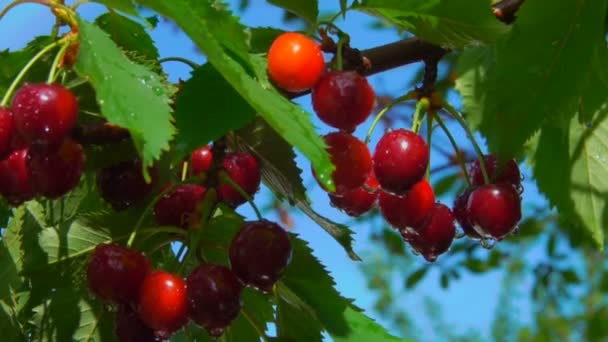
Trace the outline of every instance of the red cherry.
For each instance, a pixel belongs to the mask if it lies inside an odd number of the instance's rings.
[[[432,187],[425,178],[417,183],[407,192],[403,196],[399,196],[380,191],[379,200],[379,208],[384,218],[395,228],[401,230],[411,229],[416,230],[423,224],[427,216],[435,205],[435,196]]]
[[[211,146],[203,146],[193,151],[190,158],[192,174],[196,176],[201,174],[207,172],[211,166],[213,157]]]
[[[282,227],[275,223],[267,220],[246,222],[231,243],[229,251],[230,262],[234,274],[244,283],[265,292],[269,292],[274,284],[281,276],[291,260],[292,252],[292,247],[288,234]]]
[[[476,226],[478,231],[484,232],[495,239],[500,240],[506,235],[513,231],[521,218],[521,201],[518,191],[510,184],[503,183],[497,184],[483,185],[473,191],[470,195],[467,204],[467,212],[470,223]]]
[[[222,161],[222,165],[230,178],[235,183],[251,197],[257,192],[261,182],[261,174],[259,162],[254,156],[246,153],[234,152],[226,155]],[[222,184],[217,187],[218,197],[221,201],[233,207],[237,207],[241,204],[246,202],[245,198],[229,184]]]
[[[197,228],[200,222],[196,209],[198,205],[203,199],[206,192],[205,188],[199,185],[193,184],[183,184],[178,186],[160,198],[154,206],[154,213],[156,221],[159,225],[170,225],[185,228]],[[165,190],[169,185],[164,187]]]
[[[356,127],[367,119],[373,110],[375,99],[375,93],[365,78],[354,71],[333,71],[324,75],[315,86],[312,92],[312,101],[313,107],[318,116],[322,121],[331,126],[349,132],[354,131]]]
[[[299,92],[307,90],[314,86],[322,75],[325,69],[325,65],[323,55],[319,45],[309,38],[301,34],[293,32],[289,32],[281,34],[277,37],[271,46],[268,53],[268,72],[271,80],[278,86],[286,91],[295,92]]]
[[[379,140],[374,153],[373,159],[376,176],[383,190],[396,194],[401,194],[405,192],[424,177],[429,161],[430,154],[429,147],[421,136],[411,131],[403,129],[399,129],[387,133]]]
[[[12,205],[18,205],[35,197],[35,193],[32,187],[27,161],[27,157],[29,153],[29,148],[23,148],[12,152],[8,157],[0,162],[0,194]]]
[[[378,197],[378,191],[379,185],[373,172],[370,173],[365,185],[357,189],[348,191],[339,195],[328,193],[329,197],[332,204],[338,208],[342,209],[347,214],[353,217],[357,217],[369,211],[374,205]]]
[[[365,183],[372,170],[372,165],[371,155],[367,146],[361,141],[348,133],[342,132],[333,132],[324,136],[324,140],[328,146],[328,152],[332,162],[336,166],[332,176],[332,180],[335,185],[335,194],[341,194],[348,191],[357,189]],[[315,173],[315,178],[319,181]]]
[[[27,161],[29,174],[34,191],[48,198],[54,199],[62,196],[73,189],[79,183],[85,163],[85,156],[81,145],[68,138],[66,138],[60,146],[55,150],[46,150],[30,149]]]
[[[157,270],[150,273],[145,277],[140,288],[139,297],[139,314],[141,319],[147,326],[164,335],[170,335],[181,328],[187,321],[187,303],[186,284],[184,280],[178,276],[164,271]]]
[[[98,171],[96,176],[97,186],[103,199],[109,203],[116,211],[124,210],[141,201],[147,196],[154,187],[158,179],[158,169],[154,167],[148,169],[151,179],[150,183],[146,182],[143,175],[141,160],[137,158],[103,168]]]
[[[188,316],[195,322],[207,330],[210,335],[214,337],[219,337],[227,326],[238,316],[241,307],[240,298],[242,287],[239,281],[229,268],[220,265],[204,264],[200,264],[189,276],[187,280],[188,308]]]
[[[403,238],[409,242],[413,249],[420,253],[427,261],[431,262],[435,261],[437,257],[448,250],[455,236],[455,231],[454,216],[448,207],[438,202],[429,213],[426,221],[419,229],[415,235],[406,231],[402,231]]]
[[[141,320],[137,312],[129,305],[120,305],[115,320],[115,330],[116,336],[119,342],[154,342],[159,340],[155,336],[154,331],[145,325]]]
[[[135,250],[127,248],[114,244],[100,244],[96,246],[89,260],[87,268],[87,278],[89,289],[98,297],[104,300],[120,303],[128,303],[136,300],[140,286],[144,278],[151,271],[151,263],[143,254]]]
[[[467,188],[464,192],[457,196],[454,202],[453,209],[453,213],[460,226],[466,235],[474,239],[479,239],[480,235],[476,232],[469,220],[468,214],[466,208],[469,196],[472,190]]]
[[[4,157],[11,149],[11,143],[13,135],[14,130],[13,115],[9,109],[4,107],[0,107],[0,157]]]
[[[515,159],[508,160],[502,168],[502,172],[497,175],[499,164],[496,155],[492,154],[484,155],[484,162],[488,176],[492,183],[508,183],[518,187],[521,183],[521,175]],[[475,160],[470,168],[470,174],[472,185],[477,186],[484,185],[485,183],[480,165],[479,160]]]
[[[79,111],[79,107],[77,99],[71,91],[58,84],[50,84],[38,83],[36,84],[27,84],[20,88],[15,94],[12,105],[14,116],[15,126],[20,135],[24,138],[26,142],[44,145],[55,145],[60,144],[74,126],[77,120]]]

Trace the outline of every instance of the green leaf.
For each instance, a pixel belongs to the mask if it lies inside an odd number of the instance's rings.
[[[80,28],[79,35],[81,41],[80,50],[75,68],[80,75],[87,78],[95,89],[98,102],[102,111],[103,116],[107,118],[109,122],[128,129],[142,159],[145,166],[151,166],[169,146],[175,130],[171,122],[171,109],[169,105],[169,91],[158,75],[150,71],[147,67],[136,64],[128,60],[108,35],[96,26],[79,19]]]
[[[408,341],[401,338],[398,338],[388,333],[386,329],[364,314],[359,309],[352,306],[350,306],[344,311],[344,316],[347,321],[351,331],[348,335],[343,336],[339,336],[332,334],[332,337],[335,342],[360,341],[389,342],[395,342],[399,341],[403,342]]]
[[[39,36],[30,41],[24,49],[11,52],[7,50],[0,51],[0,94],[4,95],[14,79],[20,71],[34,55],[51,42],[50,36]],[[42,57],[27,73],[26,78],[27,82],[45,82],[47,78],[49,70],[53,57],[52,52]]]
[[[580,279],[578,275],[575,270],[571,269],[568,269],[561,272],[562,277],[566,283],[571,284],[576,284],[580,283]]]
[[[273,305],[267,297],[258,291],[247,287],[242,293],[241,297],[243,304],[240,314],[231,324],[225,333],[225,340],[230,341],[238,342],[245,341],[258,341],[265,332],[268,323],[274,321],[274,312]]]
[[[315,315],[314,311],[296,295],[287,289],[279,287],[279,291],[277,291],[277,315],[276,319],[277,333],[277,337],[279,341],[308,341],[313,342],[317,341],[321,342],[323,327]]]
[[[281,7],[295,14],[300,16],[305,19],[312,24],[316,23],[318,15],[318,0],[268,0],[268,2],[279,7]]]
[[[330,176],[334,168],[325,149],[325,144],[312,125],[309,114],[283,96],[271,86],[266,77],[265,59],[258,58],[254,60],[252,55],[249,59],[256,65],[242,65],[249,60],[241,56],[242,52],[238,54],[239,60],[234,59],[235,50],[229,55],[224,48],[225,40],[223,30],[236,30],[241,26],[235,24],[233,20],[217,23],[217,13],[212,13],[208,11],[212,4],[207,1],[192,0],[178,1],[150,0],[138,0],[141,4],[147,6],[168,17],[173,19],[207,56],[208,60],[249,104],[265,119],[267,123],[293,146],[300,150],[312,163],[317,173],[329,189],[333,189],[333,184],[329,184]],[[254,68],[257,79],[253,78],[248,71],[250,67]]]
[[[242,127],[253,119],[255,112],[252,108],[232,87],[212,65],[206,64],[193,71],[192,77],[182,85],[177,97],[175,115],[178,134],[176,138],[176,144],[180,157],[189,153],[193,150],[221,137],[228,132]]]
[[[405,285],[408,289],[412,288],[419,282],[423,279],[429,269],[429,267],[421,267],[416,271],[411,274],[407,279]]]
[[[468,45],[476,45],[493,42],[506,33],[510,29],[494,17],[490,8],[490,3],[486,0],[411,0],[407,1],[397,0],[364,0],[354,6],[355,9],[362,10],[385,20],[430,42],[452,49],[460,49]]]
[[[131,0],[92,0],[95,2],[103,4],[110,8],[119,10],[132,15],[138,15],[138,12],[135,6]]]
[[[439,197],[440,196],[445,194],[449,192],[461,178],[458,173],[453,173],[455,174],[450,174],[443,177],[434,183],[433,188],[435,196]]]
[[[250,29],[251,33],[250,48],[250,53],[267,53],[275,39],[280,35],[286,31],[279,29],[271,27],[256,27]]]

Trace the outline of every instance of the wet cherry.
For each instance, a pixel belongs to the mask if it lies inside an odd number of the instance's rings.
[[[261,172],[258,160],[250,154],[238,152],[234,152],[226,155],[222,161],[222,165],[231,180],[235,183],[246,193],[252,197],[258,191],[261,181]],[[218,197],[221,201],[233,207],[236,207],[246,202],[245,198],[229,184],[222,184],[217,187]]]
[[[178,276],[161,270],[157,270],[148,274],[144,279],[141,285],[139,293],[138,310],[140,317],[146,325],[161,335],[168,336],[182,327],[187,321],[187,299],[186,282]]]
[[[403,195],[399,196],[380,191],[379,200],[379,208],[384,218],[394,227],[400,230],[412,229],[417,230],[421,224],[423,224],[428,214],[435,207],[435,196],[432,187],[425,178],[417,183],[407,192]]]
[[[357,217],[369,211],[374,205],[378,197],[378,191],[379,185],[373,172],[370,172],[368,179],[362,187],[345,192],[339,195],[328,193],[332,205],[342,210],[350,216]]]
[[[14,132],[13,114],[9,109],[4,107],[0,107],[0,158],[4,158],[11,150],[11,143]]]
[[[115,324],[115,331],[118,342],[151,342],[160,341],[155,336],[154,331],[145,325],[140,318],[138,313],[128,304],[119,305],[119,307],[116,315]]]
[[[476,225],[477,230],[484,232],[490,237],[500,240],[515,229],[517,224],[521,218],[521,200],[518,192],[516,188],[509,184],[504,183],[498,184],[483,185],[472,191],[467,202],[467,213],[471,224]]]
[[[141,201],[147,196],[154,187],[158,178],[158,172],[157,168],[148,168],[151,179],[150,183],[146,182],[143,175],[141,160],[137,158],[126,161],[103,168],[98,171],[96,176],[97,186],[103,199],[109,203],[116,211],[124,210]]]
[[[18,205],[35,197],[35,194],[32,185],[28,168],[27,157],[29,153],[29,148],[23,148],[14,151],[7,157],[0,161],[0,194],[12,205]]]
[[[521,182],[521,173],[515,159],[511,159],[505,163],[500,174],[497,174],[499,167],[498,159],[495,154],[484,155],[484,162],[488,176],[492,183],[508,183],[518,187]],[[482,171],[480,165],[479,160],[475,160],[470,167],[470,173],[471,181],[474,186],[479,186],[485,184]]]
[[[197,228],[200,222],[198,215],[196,211],[198,205],[203,199],[206,192],[205,188],[199,185],[193,184],[183,184],[176,187],[172,190],[161,197],[154,206],[154,214],[156,221],[159,225],[170,225],[185,228]],[[163,188],[166,189],[168,185]]]
[[[438,202],[429,213],[427,219],[419,229],[416,234],[409,233],[402,231],[405,240],[409,242],[413,249],[422,255],[427,261],[431,262],[435,261],[438,256],[446,252],[449,248],[455,236],[455,223],[453,214],[448,207]]]
[[[199,175],[208,171],[211,166],[213,160],[213,156],[211,146],[203,146],[193,151],[190,158],[191,168],[193,175],[195,176]]]

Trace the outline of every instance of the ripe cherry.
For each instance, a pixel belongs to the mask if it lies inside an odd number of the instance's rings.
[[[423,178],[425,174],[429,161],[430,152],[428,146],[421,136],[411,131],[403,129],[399,129],[387,133],[380,139],[376,147],[373,158],[376,176],[383,190],[397,194],[402,194]]]
[[[210,335],[214,337],[220,336],[228,325],[238,316],[241,306],[240,297],[242,286],[238,279],[229,268],[223,266],[210,264],[200,264],[189,276],[187,280],[188,310],[189,318],[207,330]]]
[[[313,107],[316,113],[322,121],[331,126],[349,132],[354,131],[356,127],[367,119],[371,113],[374,106],[375,98],[375,93],[365,78],[354,71],[333,71],[324,75],[314,87],[312,93],[312,101]]]
[[[246,153],[234,152],[226,155],[222,161],[222,165],[231,180],[237,184],[242,190],[250,196],[252,196],[257,192],[261,182],[261,174],[259,162],[254,156]],[[233,207],[236,207],[241,204],[247,202],[245,198],[229,184],[222,184],[217,187],[218,197],[221,201]]]
[[[454,202],[453,207],[453,213],[457,221],[465,234],[471,238],[479,240],[480,236],[475,230],[469,219],[468,214],[466,209],[467,205],[468,199],[472,190],[467,188],[464,192],[457,196]]]
[[[205,188],[199,185],[193,184],[181,184],[161,197],[154,206],[154,214],[156,221],[159,225],[170,225],[185,228],[197,228],[200,222],[196,209],[198,205],[203,199],[206,192]],[[164,187],[165,190],[169,185]]]
[[[156,184],[158,177],[158,170],[154,167],[148,169],[151,179],[150,183],[146,182],[143,175],[141,160],[137,158],[126,161],[100,169],[97,173],[96,179],[98,188],[102,198],[110,204],[117,212],[128,208],[144,199],[150,192]]]
[[[424,222],[427,216],[435,206],[435,196],[432,187],[425,178],[417,183],[407,192],[403,196],[397,196],[380,190],[379,201],[379,208],[385,220],[398,230],[406,230],[410,229],[417,230]]]
[[[208,171],[211,166],[213,158],[212,149],[211,151],[211,146],[203,146],[193,151],[190,158],[191,168],[193,175],[195,176],[199,175]]]
[[[409,242],[413,249],[422,255],[427,261],[432,262],[436,260],[438,256],[442,254],[448,250],[455,236],[455,231],[454,216],[448,207],[440,203],[436,203],[428,215],[428,218],[419,229],[417,234],[407,233],[406,231],[402,231],[405,240]]]
[[[132,309],[131,305],[124,304],[119,306],[116,316],[115,323],[115,331],[118,342],[154,342],[159,340],[155,336],[154,331],[145,325],[138,315],[137,311]]]
[[[13,135],[14,130],[13,115],[9,109],[4,107],[0,107],[0,158],[2,158],[10,152],[11,148],[11,143]]]
[[[502,168],[502,171],[498,175],[499,164],[496,155],[492,154],[484,155],[484,162],[488,176],[492,183],[508,183],[518,187],[521,183],[521,176],[518,165],[514,159],[507,161]],[[475,186],[485,185],[485,183],[480,165],[479,160],[475,160],[470,168],[470,175],[472,183]]]
[[[246,222],[232,241],[230,246],[229,253],[231,267],[235,275],[244,283],[265,292],[269,292],[274,284],[281,276],[291,260],[292,252],[292,247],[288,234],[282,227],[275,223],[267,220]]]
[[[335,194],[328,194],[332,205],[343,210],[347,214],[353,217],[357,217],[369,211],[374,205],[378,197],[378,191],[379,185],[373,172],[370,172],[368,179],[362,187],[345,192],[339,195]]]
[[[139,315],[143,322],[149,327],[163,335],[168,336],[182,327],[187,321],[187,299],[186,282],[178,276],[161,270],[157,270],[148,274],[144,279],[139,292]]]
[[[82,146],[67,137],[56,150],[41,150],[33,148],[29,152],[27,161],[29,174],[34,191],[48,198],[54,199],[62,196],[74,188],[79,183],[85,163],[85,157]]]
[[[35,193],[32,187],[27,161],[27,157],[29,153],[29,148],[24,148],[13,151],[7,158],[0,161],[0,194],[12,205],[18,205],[35,197]]]
[[[44,145],[55,145],[60,144],[74,126],[77,120],[79,111],[79,107],[77,99],[71,91],[58,84],[54,84],[37,83],[35,84],[27,84],[20,88],[15,94],[12,105],[14,116],[15,126],[20,135],[29,143]]]
[[[359,188],[364,184],[372,170],[372,162],[371,155],[367,146],[361,141],[348,133],[342,132],[333,132],[324,136],[324,140],[328,146],[328,152],[332,162],[335,166],[335,170],[332,174],[332,180],[335,186],[335,193],[339,194]],[[315,177],[319,181],[316,174]]]
[[[299,33],[291,32],[281,34],[277,37],[271,46],[268,53],[268,72],[271,80],[279,87],[290,92],[299,92],[307,90],[313,87],[318,81],[322,75],[325,69],[325,65],[323,55],[319,45],[309,38]]]
[[[521,200],[518,192],[516,188],[509,184],[503,183],[501,184],[493,184],[480,186],[470,194],[467,204],[467,213],[471,224],[475,225],[478,231],[484,232],[494,239],[500,240],[506,235],[513,231],[521,218]]]
[[[137,251],[114,244],[98,244],[90,257],[87,267],[87,278],[89,289],[98,297],[104,300],[120,303],[128,303],[136,300],[140,286],[144,278],[151,271],[151,263],[144,255]]]

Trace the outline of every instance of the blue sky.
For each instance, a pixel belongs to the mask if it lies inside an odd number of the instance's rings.
[[[400,302],[415,319],[420,332],[428,336],[434,336],[429,322],[414,313],[422,311],[424,297],[429,296],[440,303],[446,319],[457,331],[464,332],[473,328],[488,336],[490,329],[490,323],[494,315],[503,275],[496,271],[481,276],[464,274],[460,280],[452,282],[448,290],[440,289],[437,267],[419,258],[411,269],[415,269],[425,264],[432,268],[426,279],[415,288],[399,295]],[[347,297],[355,298],[357,305],[369,310],[376,299],[366,286],[366,281],[357,265],[350,261],[342,249],[313,222],[303,215],[294,212],[295,223],[294,231],[310,242],[316,254],[329,269],[336,280],[338,289]],[[0,23],[0,49],[18,49],[35,36],[49,33],[54,20],[47,8],[32,4],[26,4],[11,12]],[[337,22],[340,27],[351,35],[351,46],[363,49],[395,41],[400,37],[393,31],[368,29],[372,19],[364,14],[348,13],[346,20]],[[187,58],[203,63],[204,57],[196,53],[194,46],[187,37],[174,31],[172,27],[160,24],[151,34],[159,49],[161,57],[178,56]],[[398,96],[407,91],[404,86],[413,76],[416,66],[406,66],[370,77],[370,82],[380,92]],[[287,29],[298,29],[286,25],[281,20],[281,11],[261,0],[252,0],[250,9],[240,18],[248,26],[272,26]],[[350,222],[349,218],[330,206],[326,194],[316,186],[309,187],[315,210],[338,222]],[[356,232],[356,251],[370,250],[370,243],[367,239],[371,226],[364,224],[350,227]],[[164,66],[172,81],[189,78],[189,68],[179,63],[166,63]],[[84,17],[92,19],[104,10],[96,4],[85,4],[80,9]],[[543,204],[542,199],[533,184],[526,184],[526,198],[537,204]],[[298,157],[298,163],[304,171],[305,184],[315,185],[310,175],[310,166],[304,158]],[[339,1],[321,1],[321,12],[336,12]],[[520,312],[522,321],[529,320],[530,311],[529,304],[521,300]],[[311,114],[310,96],[296,99]],[[371,121],[370,119],[354,134],[363,139]],[[329,133],[329,128],[314,118],[319,134]],[[268,202],[269,191],[263,190],[256,200],[262,204]],[[240,211],[249,217],[254,217],[253,211],[245,207]],[[530,282],[528,278],[521,285],[522,291],[530,288]],[[439,157],[434,156],[432,162],[440,162]],[[457,139],[465,141],[464,135],[460,134]],[[450,205],[453,199],[449,198],[444,201]],[[236,8],[238,1],[232,1],[232,6]],[[378,137],[375,133],[371,147]],[[271,214],[269,219],[278,219]],[[449,254],[439,258],[450,258]],[[395,283],[404,281],[396,278]],[[9,2],[2,1],[2,6]]]

